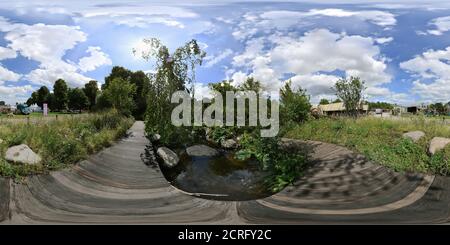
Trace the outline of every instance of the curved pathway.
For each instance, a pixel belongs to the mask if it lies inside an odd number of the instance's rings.
[[[0,220],[4,223],[162,223],[170,224],[181,223],[202,223],[231,224],[254,223],[434,223],[447,222],[450,216],[450,178],[396,173],[373,163],[343,147],[317,142],[306,142],[284,139],[285,145],[293,150],[307,147],[310,153],[311,166],[302,178],[281,192],[270,197],[258,200],[238,202],[206,200],[183,193],[169,185],[158,168],[145,165],[141,158],[148,142],[144,136],[144,126],[142,122],[136,122],[130,130],[130,136],[69,169],[53,172],[48,175],[40,175],[27,178],[25,182],[20,184],[7,179],[0,178]]]

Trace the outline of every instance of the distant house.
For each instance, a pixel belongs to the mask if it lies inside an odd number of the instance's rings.
[[[41,112],[43,111],[41,107],[40,107],[36,104],[34,104],[29,107],[31,112]]]
[[[425,111],[427,109],[425,105],[415,105],[417,106],[413,106],[407,107],[407,112],[410,113],[415,114]]]
[[[336,116],[344,114],[346,111],[346,109],[343,102],[336,102],[338,103],[334,103],[322,105],[318,105],[317,109],[321,114],[331,116]],[[368,112],[369,108],[369,106],[367,105],[362,105],[358,110],[360,114],[365,114]]]

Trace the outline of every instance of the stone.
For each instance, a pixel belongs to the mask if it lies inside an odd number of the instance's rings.
[[[236,140],[232,139],[228,139],[226,140],[222,140],[221,142],[221,146],[226,149],[232,149],[237,147],[237,143]]]
[[[424,136],[425,136],[425,133],[421,131],[412,131],[410,132],[404,133],[403,136],[404,138],[408,138],[412,140],[413,142],[417,142],[419,140]]]
[[[217,150],[211,147],[204,145],[195,145],[187,148],[186,147],[186,151],[189,156],[192,156],[196,157],[203,156],[210,157],[218,155],[219,153]]]
[[[37,164],[41,161],[41,157],[31,150],[27,145],[23,144],[15,146],[14,146],[7,149],[5,157],[6,160],[11,162],[32,165]]]
[[[447,144],[450,144],[450,140],[449,138],[439,137],[434,137],[431,141],[429,147],[429,153],[432,155],[441,150],[445,148]]]
[[[154,142],[158,142],[161,138],[162,137],[158,134],[153,134],[151,137],[151,141]]]
[[[162,159],[165,166],[170,168],[174,167],[178,164],[179,160],[179,158],[175,152],[174,152],[170,149],[166,147],[160,147],[157,149],[157,153],[161,159]]]
[[[3,139],[0,138],[0,144],[2,144],[4,142]]]

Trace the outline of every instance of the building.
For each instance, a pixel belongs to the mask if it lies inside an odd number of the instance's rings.
[[[318,105],[317,109],[322,115],[335,116],[343,115],[346,111],[346,109],[343,102],[337,102],[339,103],[334,103],[322,105]],[[368,105],[363,105],[358,109],[359,113],[360,114],[367,114],[369,107]]]
[[[40,107],[36,104],[34,104],[29,107],[31,112],[41,112],[43,111],[41,107]]]

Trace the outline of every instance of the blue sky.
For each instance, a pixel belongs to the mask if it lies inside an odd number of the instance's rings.
[[[56,78],[64,78],[72,87],[81,86],[93,78],[101,83],[114,65],[124,66],[132,70],[142,70],[150,72],[154,68],[151,63],[133,55],[132,48],[140,50],[147,48],[141,43],[142,38],[157,37],[172,50],[193,38],[197,39],[207,53],[204,64],[197,71],[197,93],[208,97],[207,83],[230,79],[236,84],[240,84],[248,75],[259,79],[267,91],[277,91],[289,78],[294,85],[307,89],[313,103],[317,103],[321,98],[334,99],[333,92],[330,88],[340,76],[358,76],[365,80],[367,88],[364,96],[371,101],[381,100],[406,105],[422,103],[450,101],[450,4],[445,1],[354,1],[350,0],[277,2],[265,1],[152,1],[33,1],[14,1],[2,0],[0,4],[0,99],[12,103],[25,101],[32,92],[44,84],[51,89]]]

